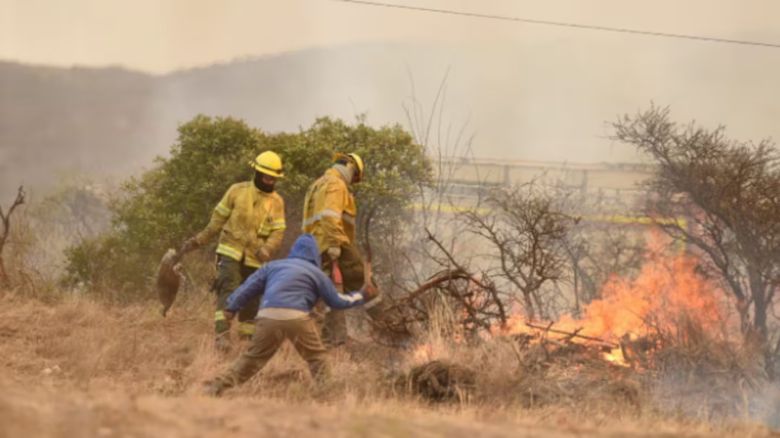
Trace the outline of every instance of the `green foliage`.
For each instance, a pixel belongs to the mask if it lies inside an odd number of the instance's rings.
[[[280,154],[284,163],[286,177],[277,184],[277,189],[285,200],[288,229],[288,241],[299,234],[303,198],[309,185],[330,166],[335,152],[357,152],[366,162],[366,178],[357,187],[359,209],[364,212],[376,205],[380,210],[382,218],[371,232],[382,233],[382,227],[397,227],[406,205],[412,200],[420,184],[426,184],[431,179],[431,166],[422,146],[415,144],[411,136],[399,126],[387,126],[377,129],[368,126],[360,119],[355,126],[329,118],[318,119],[310,128],[297,133],[266,134],[239,120],[228,118],[212,118],[200,115],[180,127],[177,142],[171,147],[170,158],[158,158],[154,168],[124,184],[121,196],[112,202],[113,228],[110,233],[84,242],[67,250],[68,263],[66,279],[70,284],[82,283],[136,291],[146,283],[166,248],[176,247],[207,224],[212,210],[230,185],[253,177],[248,162],[261,151],[272,150]]]

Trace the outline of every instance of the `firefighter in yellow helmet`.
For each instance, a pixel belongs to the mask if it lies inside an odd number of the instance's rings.
[[[283,168],[281,158],[274,152],[268,151],[259,154],[249,165],[255,172],[252,180],[234,184],[229,188],[213,211],[209,224],[198,234],[184,243],[182,253],[187,252],[204,245],[219,233],[217,250],[217,277],[214,287],[217,297],[215,317],[216,347],[224,352],[230,348],[229,336],[230,322],[225,316],[224,311],[227,297],[250,275],[271,258],[281,245],[285,228],[284,201],[274,190],[277,179],[283,177]],[[259,298],[242,309],[238,316],[240,338],[251,338],[255,330],[254,319],[258,310]]]
[[[354,197],[350,190],[351,185],[360,182],[364,174],[364,163],[360,156],[354,153],[336,155],[333,166],[310,186],[305,198],[303,216],[303,232],[313,234],[322,253],[322,270],[331,277],[338,290],[357,290],[363,285],[363,263],[356,241],[356,223],[357,209]],[[325,315],[323,330],[324,341],[331,346],[339,345],[347,341],[347,329],[345,311],[333,309]]]

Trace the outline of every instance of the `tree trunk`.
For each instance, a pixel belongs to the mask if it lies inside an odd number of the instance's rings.
[[[767,319],[767,313],[771,303],[767,301],[766,291],[767,287],[760,274],[748,268],[748,275],[753,303],[753,320],[752,329],[749,334],[748,341],[753,343],[763,353],[764,359],[764,367],[769,378],[773,380],[776,378],[776,360],[775,353],[769,342]]]
[[[756,340],[763,346],[767,343],[768,336],[767,317],[768,305],[771,304],[766,302],[766,286],[759,273],[752,270],[748,269],[748,274],[751,292],[751,296],[753,299],[753,330],[757,336]]]
[[[579,319],[580,316],[580,303],[579,284],[578,273],[579,269],[576,263],[573,272],[573,290],[575,299],[575,303],[574,316]]]
[[[539,318],[544,319],[548,319],[548,315],[546,314],[540,295],[539,297],[539,292],[537,289],[537,291],[533,293],[533,297],[536,307],[536,312],[539,316]]]
[[[528,321],[535,321],[535,311],[533,302],[530,293],[523,292],[524,305]]]
[[[4,261],[1,252],[0,255],[0,288],[10,288],[10,280],[7,274],[7,272],[4,265]]]

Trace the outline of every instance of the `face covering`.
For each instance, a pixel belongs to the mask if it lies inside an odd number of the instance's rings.
[[[261,191],[266,193],[270,193],[274,191],[275,181],[273,183],[269,184],[264,183],[263,178],[263,174],[259,172],[255,172],[254,183],[255,187]]]
[[[354,180],[354,169],[350,166],[340,163],[336,163],[333,167],[338,170],[344,180],[347,184],[351,184]]]

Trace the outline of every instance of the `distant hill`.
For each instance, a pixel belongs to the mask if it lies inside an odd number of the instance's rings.
[[[268,131],[294,130],[312,123],[316,117],[329,115],[352,119],[357,113],[375,113],[375,96],[384,94],[389,87],[398,91],[408,83],[402,62],[374,63],[378,51],[371,48],[354,47],[347,49],[316,49],[177,72],[162,77],[117,68],[57,68],[0,62],[0,194],[8,193],[19,183],[40,187],[52,184],[64,175],[79,173],[114,176],[127,175],[151,164],[155,155],[164,155],[175,138],[177,125],[200,113],[244,118],[253,125]],[[380,120],[371,117],[372,123],[403,122],[402,104],[403,96],[392,90],[385,101],[393,109]],[[360,78],[349,77],[357,72]]]
[[[0,192],[8,192],[7,188],[16,184],[37,185],[54,182],[59,172],[72,171],[96,172],[105,171],[125,171],[134,166],[134,151],[143,150],[148,155],[150,151],[149,134],[154,128],[154,120],[149,110],[155,100],[157,82],[154,77],[119,69],[63,69],[20,65],[0,62]]]
[[[610,142],[608,124],[616,115],[646,107],[651,100],[672,105],[673,115],[683,121],[694,117],[708,125],[725,123],[736,138],[780,137],[780,101],[772,92],[780,66],[780,59],[762,57],[759,66],[751,52],[734,50],[724,57],[722,48],[698,45],[688,56],[671,59],[663,49],[615,58],[617,48],[629,53],[630,45],[592,50],[593,45],[578,41],[542,47],[530,43],[520,46],[453,47],[436,45],[374,44],[312,49],[238,61],[160,75],[151,75],[118,68],[57,68],[0,62],[0,196],[6,196],[20,183],[37,186],[50,185],[69,172],[125,176],[151,164],[154,156],[165,154],[175,137],[177,125],[198,114],[238,116],[267,131],[292,130],[311,124],[316,117],[327,115],[349,119],[366,112],[369,124],[405,123],[412,94],[422,103],[421,113],[427,116],[442,79],[449,68],[442,119],[431,132],[431,142],[452,144],[458,130],[467,123],[466,134],[474,134],[473,153],[479,157],[568,162],[636,161],[635,151]]]

